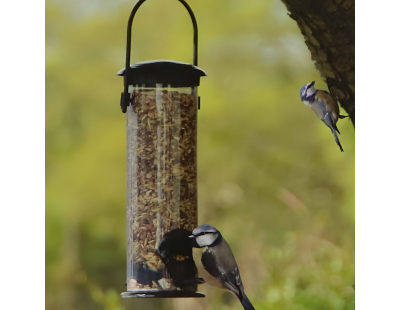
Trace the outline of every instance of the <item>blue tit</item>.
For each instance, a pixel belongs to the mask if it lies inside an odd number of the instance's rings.
[[[218,230],[212,226],[208,225],[201,225],[193,230],[193,234],[189,238],[194,238],[193,246],[199,248],[205,248],[201,257],[201,262],[205,270],[204,279],[209,284],[229,291],[239,298],[245,310],[255,310],[245,293],[238,266],[229,245]]]
[[[337,133],[341,134],[340,133],[336,125],[339,118],[341,119],[347,117],[339,114],[339,107],[337,102],[327,91],[323,90],[318,90],[314,88],[315,81],[314,81],[303,86],[300,91],[300,95],[301,99],[305,105],[311,108],[317,115],[331,130],[334,136],[336,142],[342,152],[344,151],[339,140]]]
[[[191,231],[186,229],[174,229],[164,235],[157,249],[157,253],[165,265],[174,285],[184,290],[195,291],[197,290],[197,284],[205,283],[203,279],[197,277],[198,270],[193,259],[192,250],[192,240],[188,238],[191,235]]]

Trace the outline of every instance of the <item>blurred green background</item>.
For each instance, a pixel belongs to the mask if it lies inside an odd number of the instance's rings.
[[[300,101],[299,90],[305,83],[316,80],[316,88],[327,89],[313,63],[296,23],[288,17],[286,9],[279,0],[187,0],[197,18],[199,29],[199,66],[209,74],[201,80],[199,91],[202,101],[198,122],[198,158],[199,224],[207,223],[218,227],[230,244],[239,264],[247,294],[257,310],[354,309],[354,128],[348,119],[338,122],[345,153],[341,153],[329,129]],[[115,73],[125,65],[126,24],[135,1],[82,0],[78,1],[46,0],[46,310],[91,309],[178,309],[182,310],[243,309],[238,300],[227,292],[203,285],[198,288],[208,295],[202,299],[121,299],[119,294],[125,290],[125,116],[120,112],[119,103],[123,82]],[[190,19],[182,4],[175,0],[147,0],[139,10],[133,24],[132,63],[155,59],[165,59],[192,62],[192,29]]]

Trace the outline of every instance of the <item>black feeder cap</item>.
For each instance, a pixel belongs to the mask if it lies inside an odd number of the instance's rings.
[[[134,64],[130,66],[129,73],[127,79],[128,85],[137,85],[140,87],[156,87],[156,84],[161,84],[165,87],[169,86],[172,87],[192,87],[199,86],[201,76],[206,76],[206,72],[196,66],[186,63],[176,61],[160,60],[153,61],[147,61]],[[125,76],[125,67],[116,74],[121,76]]]

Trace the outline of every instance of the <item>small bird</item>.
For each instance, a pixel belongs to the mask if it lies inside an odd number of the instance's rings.
[[[198,270],[193,259],[192,250],[192,240],[188,238],[191,234],[191,231],[186,229],[174,229],[164,235],[157,249],[158,254],[165,265],[174,285],[184,290],[196,291],[197,285],[206,282],[202,279],[197,277]]]
[[[222,236],[220,232],[213,226],[205,224],[197,227],[193,231],[193,235],[188,237],[194,239],[193,246],[197,248],[206,248],[203,252],[201,258],[202,265],[209,275],[208,277],[204,276],[207,283],[209,284],[229,291],[239,298],[245,310],[255,310],[250,301],[245,294],[238,266],[229,245]]]
[[[301,99],[305,105],[311,108],[317,115],[331,130],[334,136],[336,142],[340,148],[343,153],[343,149],[339,140],[337,133],[341,134],[340,133],[336,125],[339,118],[342,119],[349,116],[344,116],[339,114],[339,107],[336,100],[330,95],[330,93],[324,90],[318,90],[314,88],[315,81],[306,84],[302,87],[300,91],[300,95]]]

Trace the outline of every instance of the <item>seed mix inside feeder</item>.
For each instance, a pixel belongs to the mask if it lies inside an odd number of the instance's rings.
[[[121,108],[127,117],[127,211],[126,215],[127,233],[127,292],[122,293],[122,297],[204,297],[203,293],[197,292],[197,285],[186,288],[176,287],[157,252],[157,248],[165,234],[177,228],[192,230],[197,226],[197,113],[199,100],[197,92],[201,77],[207,74],[197,66],[197,24],[193,13],[185,1],[179,0],[187,9],[192,19],[194,31],[194,54],[193,65],[176,61],[160,60],[142,62],[130,65],[131,28],[133,18],[138,8],[146,0],[141,0],[135,5],[128,22],[128,32],[126,66],[116,74],[124,76],[124,91],[121,95]]]

